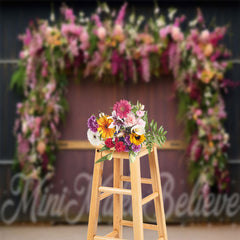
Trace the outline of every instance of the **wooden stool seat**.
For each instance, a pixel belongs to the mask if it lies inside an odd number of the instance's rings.
[[[130,176],[123,176],[123,159],[129,159],[129,155],[125,152],[121,153],[115,152],[113,154],[113,187],[109,187],[101,186],[103,169],[104,162],[99,162],[94,165],[91,200],[88,227],[88,231],[87,240],[126,240],[122,238],[122,226],[133,227],[134,235],[134,240],[144,240],[143,229],[148,229],[158,231],[158,240],[167,240],[167,234],[164,210],[160,176],[157,152],[156,146],[154,146],[149,158],[149,164],[151,176],[150,178],[141,178],[140,163],[140,158],[148,154],[147,148],[143,147],[134,162],[130,162]],[[113,195],[113,231],[105,236],[96,236],[99,210],[100,201],[110,196]],[[157,224],[151,224],[143,223],[142,205],[154,200],[156,219]],[[132,199],[133,221],[122,220],[123,204],[123,195],[130,195]],[[142,199],[141,183],[153,185],[152,186],[153,193]],[[95,162],[105,155],[111,152],[108,151],[100,152],[96,148],[95,157]],[[131,182],[131,189],[123,189],[123,182]]]

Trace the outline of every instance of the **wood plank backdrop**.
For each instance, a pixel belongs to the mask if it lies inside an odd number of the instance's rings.
[[[127,99],[134,103],[138,100],[145,105],[145,109],[148,110],[149,119],[154,119],[168,131],[167,140],[178,140],[174,143],[181,144],[174,147],[170,150],[159,150],[159,160],[161,172],[167,172],[173,175],[176,185],[173,192],[173,196],[176,200],[179,194],[188,190],[188,185],[186,180],[187,172],[187,161],[184,157],[183,145],[184,141],[183,135],[184,127],[176,119],[178,108],[177,101],[174,97],[173,79],[169,76],[163,76],[159,79],[155,79],[149,84],[142,83],[138,84],[128,84],[124,86],[90,82],[78,85],[74,81],[70,81],[66,96],[69,103],[69,111],[67,114],[65,123],[61,127],[62,134],[61,139],[66,140],[78,141],[81,140],[86,141],[87,123],[87,119],[92,113],[97,114],[101,111],[110,114],[112,105],[120,99]],[[61,192],[62,184],[66,185],[70,190],[69,199],[74,198],[79,198],[79,206],[85,202],[88,194],[86,189],[89,189],[89,182],[83,179],[80,188],[87,193],[80,197],[74,192],[73,183],[78,175],[82,173],[91,176],[93,171],[94,155],[94,150],[89,150],[89,145],[85,142],[80,142],[74,146],[74,141],[69,149],[60,149],[57,156],[56,169],[56,174],[54,178],[53,183],[56,192]],[[103,182],[112,177],[112,163],[110,162],[105,165],[103,177]],[[149,172],[148,161],[141,159],[142,177],[149,177]],[[150,194],[151,190],[148,185],[143,185],[143,196]],[[146,208],[149,216],[153,213],[153,204],[149,204]],[[129,168],[127,160],[125,160],[124,170],[124,174],[129,175]],[[89,210],[86,208],[80,220],[85,221]],[[125,214],[131,214],[128,209],[129,205],[125,207]],[[72,214],[76,213],[77,207],[72,209]],[[103,210],[101,212],[102,218],[106,215]],[[166,208],[168,208],[168,203],[166,200]],[[86,148],[85,150],[80,148]]]

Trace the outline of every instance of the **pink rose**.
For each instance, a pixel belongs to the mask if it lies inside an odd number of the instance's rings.
[[[206,42],[209,40],[210,34],[208,30],[204,30],[203,32],[202,30],[200,37],[201,41]]]
[[[97,35],[101,41],[102,40],[105,39],[106,35],[106,29],[105,28],[101,26],[102,27],[99,27],[97,31]]]
[[[127,113],[126,124],[128,126],[132,126],[136,124],[137,122],[134,114],[133,113],[129,113],[128,115]]]
[[[143,127],[145,127],[146,123],[143,119],[139,118],[137,121],[137,124]]]
[[[138,117],[143,117],[145,113],[145,111],[140,110],[139,109],[136,113]]]
[[[183,39],[183,33],[181,32],[179,27],[173,26],[171,29],[171,35],[173,39],[173,40],[178,41],[182,41]]]

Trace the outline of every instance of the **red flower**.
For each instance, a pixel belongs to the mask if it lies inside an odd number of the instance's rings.
[[[117,142],[116,141],[115,148],[117,152],[121,152],[125,151],[125,146],[123,142],[121,141]]]
[[[111,138],[109,138],[105,141],[105,145],[109,148],[115,147],[114,146],[114,144]]]

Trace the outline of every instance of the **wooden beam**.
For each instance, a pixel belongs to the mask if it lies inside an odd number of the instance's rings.
[[[158,197],[159,193],[158,195],[158,192],[155,192],[146,197],[142,199],[142,205],[143,205],[149,202],[155,198]]]
[[[152,184],[152,182],[151,178],[141,178],[141,183],[144,184]],[[121,176],[121,180],[127,182],[131,182],[131,180],[129,176]]]
[[[121,194],[128,195],[132,195],[132,193],[130,189],[124,189],[109,187],[105,187],[101,186],[100,188],[99,186],[99,192],[109,193],[114,194]]]
[[[143,228],[145,229],[157,231],[158,229],[157,225],[153,224],[151,224],[143,223]],[[122,219],[121,224],[122,226],[133,227],[133,221],[123,220]]]
[[[93,146],[87,141],[79,141],[73,140],[75,141],[67,140],[61,140],[59,141],[58,142],[58,146],[60,150],[92,150],[97,148]],[[158,147],[158,149],[163,150],[184,150],[186,149],[186,145],[184,141],[176,140],[169,140],[171,141],[166,141],[162,148]]]

